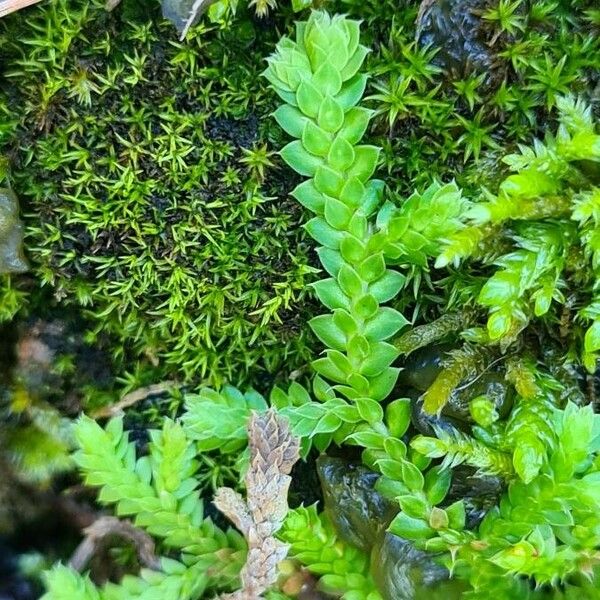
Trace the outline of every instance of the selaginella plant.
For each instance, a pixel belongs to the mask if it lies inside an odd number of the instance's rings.
[[[363,445],[365,461],[382,473],[393,496],[400,498],[401,507],[415,507],[424,523],[449,521],[460,526],[461,503],[454,504],[448,512],[434,506],[446,495],[440,492],[440,481],[449,481],[446,473],[434,468],[426,479],[421,472],[430,463],[425,457],[411,454],[402,439],[409,425],[410,401],[403,399],[393,400],[384,411],[380,403],[390,394],[397,380],[398,369],[391,366],[399,351],[387,341],[408,323],[398,311],[381,305],[398,295],[406,278],[395,269],[386,268],[386,258],[392,263],[421,266],[439,249],[441,239],[463,226],[457,217],[464,202],[456,185],[435,185],[398,210],[389,203],[381,206],[382,182],[370,179],[376,167],[378,148],[359,144],[372,113],[358,105],[367,79],[358,70],[367,52],[358,42],[358,22],[314,12],[308,23],[299,23],[295,42],[284,37],[271,59],[266,74],[277,92],[287,103],[274,113],[281,126],[297,139],[280,152],[293,169],[310,178],[296,188],[292,195],[316,215],[307,225],[307,230],[322,245],[317,252],[330,277],[313,285],[318,297],[331,312],[311,320],[311,327],[328,349],[313,365],[317,373],[313,383],[314,403],[309,392],[295,382],[287,393],[276,387],[271,396],[271,403],[291,420],[293,431],[302,438],[305,454],[312,444],[322,451],[332,442]],[[223,394],[208,390],[189,398],[185,420],[189,432],[205,446],[231,451],[246,443],[240,419],[248,417],[251,403],[256,407],[256,394],[243,395],[230,389]],[[359,589],[352,589],[339,577],[337,591],[360,599],[376,593],[364,578]],[[223,431],[230,431],[236,445],[223,444]]]
[[[281,152],[282,157],[295,171],[309,178],[291,193],[316,216],[305,225],[309,233],[321,245],[317,253],[330,277],[313,285],[316,295],[332,313],[313,318],[311,328],[327,347],[324,357],[312,363],[317,373],[337,384],[336,391],[350,399],[364,398],[378,402],[389,394],[397,378],[397,370],[391,364],[397,355],[395,348],[386,341],[408,322],[398,311],[381,305],[396,296],[405,279],[400,273],[386,268],[384,253],[387,237],[384,232],[375,230],[373,217],[381,201],[383,182],[371,179],[376,167],[379,148],[359,143],[368,125],[370,111],[357,105],[365,89],[366,76],[358,72],[368,50],[359,44],[359,26],[356,22],[315,12],[315,17],[305,26],[299,26],[296,41],[286,40],[280,42],[276,54],[270,58],[266,76],[286,103],[275,112],[275,117],[284,130],[298,139],[288,144]]]
[[[600,343],[600,326],[597,296],[599,207],[600,201],[597,165],[600,161],[600,140],[590,107],[580,100],[567,97],[558,100],[560,126],[555,136],[548,132],[544,141],[535,141],[533,147],[522,146],[519,153],[506,156],[504,161],[513,172],[500,185],[496,194],[490,194],[465,214],[469,225],[447,238],[436,260],[436,267],[463,264],[467,258],[498,267],[487,280],[480,277],[476,298],[460,297],[464,301],[474,300],[489,311],[486,330],[477,329],[470,334],[480,341],[510,345],[533,318],[561,319],[564,312],[568,323],[573,319],[586,326],[585,334],[572,336],[571,342],[589,371],[594,372]],[[509,250],[503,254],[497,250],[503,247]]]
[[[85,600],[166,597],[184,599],[200,598],[206,589],[233,589],[246,556],[246,546],[242,536],[233,530],[223,531],[204,516],[203,504],[196,491],[198,483],[194,478],[199,465],[195,457],[197,449],[189,442],[182,425],[166,419],[162,430],[150,432],[149,454],[136,458],[135,445],[123,431],[121,419],[112,420],[104,429],[87,417],[82,417],[74,428],[80,448],[75,457],[87,484],[100,488],[98,499],[100,503],[115,506],[117,515],[132,518],[135,525],[145,530],[161,542],[161,547],[173,554],[178,552],[180,559],[162,558],[160,571],[144,570],[137,576],[127,576],[119,585],[109,584],[100,589],[69,567],[58,566],[47,575],[47,600]]]
[[[438,517],[426,495],[435,484],[437,471],[426,481],[422,473],[430,461],[411,454],[402,439],[409,425],[410,402],[404,398],[391,401],[384,410],[381,403],[393,390],[400,370],[392,365],[400,351],[387,341],[408,323],[396,309],[382,305],[398,295],[407,278],[388,264],[424,265],[443,239],[464,227],[458,216],[465,202],[455,185],[434,184],[422,195],[416,194],[399,209],[389,202],[382,204],[382,182],[369,179],[376,168],[378,148],[358,144],[365,132],[371,113],[358,105],[366,83],[366,77],[357,71],[367,52],[358,42],[358,22],[314,12],[307,25],[299,24],[295,41],[282,39],[265,73],[285,103],[274,115],[285,131],[298,138],[280,152],[291,167],[310,178],[295,189],[293,195],[316,215],[305,227],[321,246],[317,251],[330,277],[313,285],[318,297],[331,313],[314,318],[309,325],[328,349],[312,364],[317,374],[314,383],[316,396],[328,402],[349,403],[348,407],[327,414],[335,439],[343,431],[343,440],[364,447],[363,460],[395,484],[394,495],[414,505],[413,498],[418,498],[419,515],[427,521]],[[321,449],[331,438],[322,438],[321,420],[312,432],[301,419],[297,434],[314,438]],[[313,411],[314,402],[289,412],[292,423]],[[338,414],[345,423],[344,428],[334,419]],[[283,406],[276,397],[273,402],[283,410]]]
[[[392,390],[397,376],[394,348],[387,342],[406,322],[395,310],[379,306],[399,293],[405,278],[388,265],[426,266],[428,258],[443,256],[454,239],[473,242],[473,219],[493,241],[481,212],[514,207],[513,218],[537,220],[522,236],[523,246],[538,261],[523,267],[524,276],[542,280],[536,286],[520,285],[513,293],[520,297],[533,286],[538,314],[546,313],[556,288],[572,226],[569,221],[555,222],[564,213],[564,192],[579,194],[590,187],[590,179],[570,170],[574,161],[596,160],[598,142],[588,109],[568,99],[559,102],[563,124],[556,138],[548,136],[549,151],[524,152],[525,166],[514,158],[508,160],[515,169],[534,166],[529,172],[507,178],[497,202],[469,204],[454,185],[433,184],[423,195],[416,194],[399,208],[387,203],[380,208],[373,192],[380,184],[367,181],[375,166],[376,150],[359,145],[360,135],[351,135],[355,121],[365,122],[356,131],[364,134],[369,113],[355,105],[365,84],[349,65],[365,52],[353,43],[352,25],[340,18],[314,15],[307,25],[298,26],[296,41],[282,40],[266,74],[285,104],[274,115],[286,131],[297,139],[281,151],[290,166],[308,178],[292,194],[315,215],[306,228],[321,245],[319,256],[330,278],[314,285],[316,293],[331,313],[314,319],[310,325],[327,348],[324,357],[315,361],[315,389],[327,403],[345,398],[357,410],[361,421],[347,422],[328,437],[313,436],[322,448],[344,430],[346,441],[365,446],[364,460],[382,473],[381,490],[398,499],[401,510],[389,530],[412,541],[436,539],[423,546],[434,551],[446,550],[450,570],[456,569],[455,544],[467,546],[487,567],[480,570],[474,557],[460,563],[476,595],[501,586],[508,573],[531,577],[539,586],[576,576],[583,562],[593,569],[594,533],[582,533],[595,506],[593,492],[573,500],[572,491],[583,478],[593,486],[597,431],[591,409],[566,405],[557,392],[561,384],[534,368],[516,364],[506,379],[513,380],[519,396],[507,420],[499,423],[492,404],[485,397],[472,401],[471,412],[480,421],[471,437],[460,431],[436,430],[438,438],[415,437],[409,453],[401,438],[408,426],[408,401],[394,400],[384,412],[378,405]],[[497,511],[491,511],[479,530],[459,539],[466,526],[464,501],[445,502],[450,485],[450,469],[465,461],[481,473],[499,476],[510,485],[498,508],[504,520],[493,543],[483,539]],[[590,502],[581,513],[574,510],[568,521],[583,537],[577,542],[552,529],[551,503],[568,508]],[[524,561],[503,561],[502,557],[521,556],[520,536],[537,536],[539,526],[546,547],[535,546]],[[581,459],[569,458],[563,466],[555,457],[569,447],[571,436],[581,437]],[[542,509],[522,525],[517,513],[533,497]],[[470,361],[477,372],[477,351],[464,350],[455,362]],[[543,498],[537,488],[549,479],[558,484]],[[554,565],[534,560],[539,554],[553,561],[555,553],[561,556]],[[423,475],[432,457],[446,460]],[[301,434],[311,436],[307,420],[301,421]],[[294,413],[310,415],[312,402]],[[519,588],[519,580],[508,578],[507,588]],[[546,180],[546,188],[522,189]],[[336,412],[328,413],[330,425],[336,424]],[[457,386],[471,369],[457,377]],[[487,326],[493,340],[494,322]],[[502,511],[513,504],[516,513]],[[483,289],[478,301],[486,305]],[[593,213],[588,216],[579,220],[590,223]],[[387,279],[386,293],[378,293]],[[535,266],[546,263],[539,273]]]

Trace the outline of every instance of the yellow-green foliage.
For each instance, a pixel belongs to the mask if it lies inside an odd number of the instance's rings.
[[[127,1],[113,13],[106,13],[103,2],[52,0],[33,9],[0,21],[1,73],[7,79],[0,94],[0,151],[10,157],[10,178],[24,205],[28,254],[36,279],[64,304],[84,307],[92,320],[93,333],[112,334],[115,357],[147,357],[183,375],[203,377],[217,383],[227,379],[241,381],[253,366],[266,367],[271,372],[301,364],[304,346],[302,296],[311,270],[299,227],[300,209],[286,197],[293,183],[271,150],[270,101],[258,74],[274,31],[263,31],[247,20],[231,31],[200,25],[181,43],[173,27],[158,16],[159,5],[137,10]],[[20,284],[14,279],[4,281],[3,315],[12,316],[18,297],[9,302],[11,291]]]
[[[591,371],[595,370],[596,354],[600,348],[598,297],[598,264],[597,251],[600,222],[597,166],[600,162],[600,136],[589,105],[570,97],[558,98],[560,125],[555,136],[548,130],[544,142],[537,140],[530,146],[522,146],[519,153],[506,156],[504,161],[513,173],[502,181],[495,196],[489,193],[465,215],[469,225],[448,238],[436,261],[436,268],[460,264],[464,275],[468,269],[478,267],[462,262],[468,257],[497,267],[488,278],[476,275],[482,285],[474,295],[478,304],[490,310],[486,330],[470,332],[481,341],[500,342],[504,347],[513,342],[533,318],[542,318],[548,321],[557,316],[557,305],[582,307],[576,317],[587,326],[583,336],[574,336],[570,341],[581,354],[583,363]],[[475,299],[462,295],[463,300]]]

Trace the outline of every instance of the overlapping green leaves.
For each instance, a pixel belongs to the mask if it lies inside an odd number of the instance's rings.
[[[499,267],[477,292],[476,302],[489,309],[486,338],[507,346],[532,319],[551,316],[553,304],[565,304],[567,296],[578,297],[576,304],[583,306],[578,315],[581,321],[591,323],[581,342],[582,363],[592,372],[600,346],[597,303],[600,238],[598,231],[600,220],[598,187],[590,169],[584,166],[600,162],[600,138],[589,106],[569,96],[557,100],[561,124],[555,136],[547,132],[544,142],[535,140],[531,146],[520,146],[520,152],[506,156],[503,160],[513,172],[500,183],[496,195],[484,190],[483,201],[473,204],[465,214],[466,226],[458,228],[443,239],[435,264],[439,268],[452,264],[456,266],[467,258],[479,259]],[[576,278],[568,271],[579,270]],[[591,267],[586,270],[585,259]]]
[[[254,390],[249,390],[243,393],[231,386],[225,386],[220,392],[207,388],[202,388],[198,394],[191,394],[186,396],[186,411],[182,420],[188,436],[196,441],[199,450],[218,450],[223,453],[233,453],[245,447],[247,438],[247,423],[253,410],[260,412],[266,411],[268,406],[264,398]]]
[[[446,240],[462,230],[471,205],[469,201],[463,197],[461,191],[454,182],[444,185],[434,182],[422,193],[415,192],[398,207],[388,202],[378,214],[377,223],[379,227],[386,230],[388,234],[388,241],[385,247],[385,258],[397,263],[426,267],[429,258],[438,256]]]
[[[197,490],[197,450],[180,423],[165,419],[162,429],[150,431],[149,454],[137,458],[135,445],[129,441],[120,419],[112,419],[104,429],[90,418],[82,417],[75,427],[75,434],[80,448],[75,457],[87,484],[99,488],[98,501],[106,505],[115,505],[118,516],[131,517],[134,523],[162,541],[165,547],[180,552],[179,559],[161,558],[159,571],[143,569],[138,576],[127,576],[118,584],[110,584],[98,589],[86,578],[65,567],[57,566],[47,574],[48,593],[44,596],[45,600],[56,600],[80,598],[87,600],[150,600],[161,597],[170,597],[185,600],[199,598],[209,586],[227,587],[235,583],[245,558],[246,548],[243,536],[232,530],[224,531],[215,526],[210,519],[204,517],[203,506]]]
[[[359,600],[381,600],[369,570],[369,557],[362,551],[344,542],[338,538],[333,526],[324,514],[318,514],[315,505],[307,507],[301,507],[290,512],[279,535],[281,539],[290,545],[289,556],[298,560],[321,579],[319,585],[324,592],[350,599]]]
[[[399,373],[392,365],[398,353],[387,341],[408,322],[394,309],[380,306],[398,293],[404,282],[402,274],[387,268],[384,255],[387,238],[369,218],[377,209],[381,200],[382,182],[370,179],[376,168],[379,148],[359,143],[367,128],[372,112],[357,105],[364,91],[366,76],[359,72],[368,50],[359,44],[359,23],[340,16],[331,17],[323,12],[313,12],[308,22],[298,25],[295,42],[286,38],[279,43],[265,73],[275,90],[286,103],[275,112],[275,118],[284,130],[297,139],[289,143],[281,152],[282,157],[295,171],[309,178],[291,193],[315,215],[306,225],[308,232],[320,244],[319,255],[329,278],[314,284],[316,295],[331,312],[311,320],[311,328],[327,348],[323,356],[314,362],[315,372],[333,383],[334,391],[351,400],[365,398],[380,401],[389,394]]]

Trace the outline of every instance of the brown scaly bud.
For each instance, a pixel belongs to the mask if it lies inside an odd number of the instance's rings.
[[[247,500],[230,488],[220,488],[216,493],[214,502],[218,509],[228,517],[244,535],[249,545],[247,560],[241,572],[242,589],[230,594],[221,596],[222,600],[257,600],[277,581],[277,565],[287,556],[288,546],[274,537],[282,525],[288,510],[287,497],[290,480],[289,473],[299,457],[299,440],[293,437],[286,421],[272,409],[262,414],[253,413],[248,424],[250,455],[250,465],[245,478]]]

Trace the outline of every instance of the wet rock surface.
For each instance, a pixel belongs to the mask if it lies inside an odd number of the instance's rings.
[[[471,400],[480,396],[486,396],[492,403],[496,411],[500,417],[505,417],[510,411],[513,395],[511,386],[507,385],[505,378],[503,373],[495,372],[487,372],[478,377],[474,380],[466,382],[453,392],[448,403],[442,411],[442,415],[465,422],[472,422],[469,408]]]
[[[456,429],[464,428],[464,424],[459,420],[447,417],[443,415],[431,415],[424,410],[422,398],[416,398],[411,403],[411,422],[414,428],[420,433],[427,436],[436,436],[436,431],[442,431],[451,432]]]
[[[447,600],[458,599],[464,590],[462,585],[447,581],[449,571],[436,562],[435,555],[418,550],[412,543],[385,531],[399,508],[374,489],[379,476],[360,464],[340,458],[321,456],[316,463],[323,490],[326,511],[340,538],[370,554],[371,558],[371,570],[379,590],[385,600],[429,600],[436,598]]]
[[[20,273],[28,270],[28,265],[24,255],[22,246],[23,238],[23,228],[18,215],[19,210],[17,198],[13,192],[5,188],[0,188],[0,274],[5,273]]]
[[[429,46],[439,49],[433,61],[452,76],[463,77],[473,74],[491,72],[493,64],[493,57],[478,15],[488,3],[484,0],[424,0],[421,5],[418,18],[417,39],[421,46]]]
[[[339,536],[345,541],[365,551],[369,551],[380,534],[387,526],[397,511],[396,507],[375,490],[375,484],[379,476],[362,465],[339,458],[321,456],[316,463],[323,492],[326,512],[334,525]]]
[[[19,324],[14,352],[15,356],[15,363],[12,370],[12,379],[27,391],[29,395],[37,399],[48,400],[67,414],[77,414],[81,409],[82,396],[81,390],[92,384],[96,389],[108,388],[112,382],[111,366],[108,354],[100,348],[86,343],[83,336],[84,324],[75,319],[50,316],[48,319],[36,318],[30,319]]]
[[[481,522],[489,510],[498,504],[505,486],[503,480],[496,476],[478,474],[475,469],[467,466],[462,465],[453,469],[452,483],[446,501],[450,503],[461,499],[465,502],[466,520],[466,528],[475,529]]]
[[[450,393],[448,401],[442,409],[440,415],[430,415],[423,410],[422,394],[431,386],[444,367],[444,362],[453,346],[446,345],[436,345],[421,349],[411,354],[405,363],[399,379],[398,395],[411,398],[411,421],[416,430],[425,435],[435,435],[436,428],[448,431],[452,429],[465,429],[474,422],[469,409],[471,401],[480,396],[484,396],[493,403],[494,408],[500,417],[505,417],[510,411],[513,402],[514,392],[512,386],[508,385],[503,372],[490,370],[466,379]]]
[[[403,368],[399,377],[399,382],[404,386],[411,387],[420,392],[426,391],[435,380],[443,368],[443,362],[447,355],[448,351],[454,347],[450,344],[440,344],[422,348],[414,352],[404,361]]]
[[[434,555],[418,550],[409,542],[395,535],[388,533],[382,533],[372,550],[371,557],[371,571],[381,594],[385,600],[459,600],[465,590],[462,584],[455,582],[448,581],[448,570],[436,563]]]

